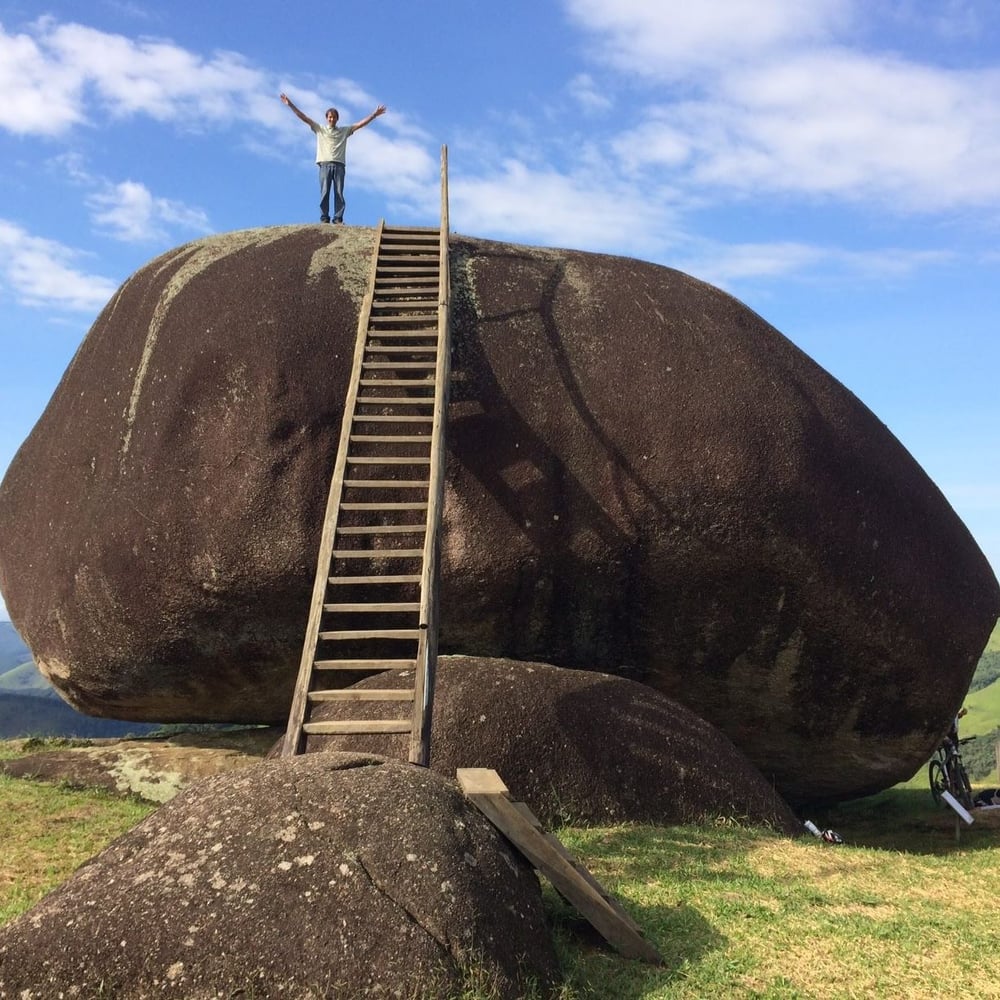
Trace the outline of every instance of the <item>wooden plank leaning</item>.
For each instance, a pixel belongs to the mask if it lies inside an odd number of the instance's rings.
[[[507,787],[495,770],[483,768],[459,768],[455,775],[464,794],[507,838],[539,872],[543,874],[563,897],[574,906],[615,949],[625,956],[660,965],[664,960],[655,947],[643,937],[641,930],[618,903],[600,885],[590,872],[576,860],[555,837],[544,833],[539,822],[526,804],[511,801]]]

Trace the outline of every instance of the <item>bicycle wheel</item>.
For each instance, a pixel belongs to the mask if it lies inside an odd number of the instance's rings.
[[[952,765],[952,793],[956,798],[967,810],[973,808],[973,798],[971,785],[963,763],[959,760],[955,760]]]
[[[948,779],[943,765],[940,760],[935,759],[930,761],[928,770],[930,790],[935,802],[939,806],[943,804],[942,793],[948,789]]]

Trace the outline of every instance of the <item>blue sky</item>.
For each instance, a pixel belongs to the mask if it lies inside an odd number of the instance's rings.
[[[390,111],[350,141],[347,176],[347,224],[434,224],[440,145],[449,145],[451,228],[472,236],[623,254],[676,267],[725,288],[761,314],[858,395],[898,437],[948,497],[994,566],[1000,571],[1000,338],[1000,27],[995,0],[710,0],[684,4],[662,0],[404,0],[279,3],[116,0],[45,3],[0,2],[0,476],[37,419],[89,326],[118,285],[148,259],[207,232],[317,220],[313,135],[277,99],[283,90],[313,119],[335,104],[343,122],[357,121],[383,102]]]

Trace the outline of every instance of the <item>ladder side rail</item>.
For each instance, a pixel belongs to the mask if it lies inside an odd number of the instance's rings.
[[[324,601],[338,522],[350,433],[353,423],[375,285],[378,259],[385,219],[379,221],[375,236],[372,264],[368,286],[360,310],[352,369],[342,417],[342,425],[336,461],[331,480],[317,560],[317,567],[299,669],[281,752],[282,758],[300,754],[310,684],[321,625]]]
[[[421,631],[414,682],[414,724],[411,734],[409,762],[429,767],[431,726],[437,653],[439,576],[439,533],[443,503],[446,464],[445,431],[449,391],[451,342],[450,335],[450,289],[447,166],[447,146],[441,146],[441,219],[439,249],[438,349],[436,370],[429,474],[427,524],[421,573],[419,622]]]

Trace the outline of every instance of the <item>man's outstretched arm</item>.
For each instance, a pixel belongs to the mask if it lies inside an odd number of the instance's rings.
[[[283,93],[279,95],[282,102],[291,109],[298,118],[315,130],[319,127],[316,123],[295,106],[293,102]]]
[[[351,126],[353,132],[368,125],[376,118],[384,114],[387,110],[385,105],[379,105],[373,112],[363,119]]]

